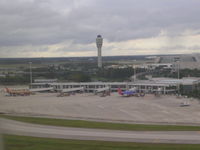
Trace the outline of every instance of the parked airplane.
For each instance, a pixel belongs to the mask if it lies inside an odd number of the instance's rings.
[[[9,95],[10,96],[28,96],[32,93],[27,89],[10,89],[6,87],[5,90]]]
[[[190,106],[190,104],[188,100],[183,101],[185,102],[181,102],[180,107],[183,107]]]
[[[128,90],[122,91],[121,88],[118,88],[118,92],[120,96],[121,95],[125,97],[135,96],[135,94],[137,94],[136,88],[133,88]]]
[[[72,88],[62,89],[58,95],[57,94],[58,97],[69,96],[72,94],[75,94],[75,92],[83,92],[84,91],[84,87],[80,87],[78,88]]]
[[[110,88],[109,87],[105,87],[103,88],[99,88],[94,90],[95,95],[100,94],[101,97],[110,96]]]
[[[31,92],[44,92],[53,91],[53,87],[49,87],[47,88],[38,88],[30,89]]]
[[[153,91],[156,97],[160,97],[162,93],[162,88],[158,88],[158,89]]]

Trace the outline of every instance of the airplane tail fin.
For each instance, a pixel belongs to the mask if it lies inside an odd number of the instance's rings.
[[[5,89],[8,94],[10,91],[10,90],[6,87]]]
[[[122,92],[121,88],[118,88],[118,91],[119,95],[123,95]]]

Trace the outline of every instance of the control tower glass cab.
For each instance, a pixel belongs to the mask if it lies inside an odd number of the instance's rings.
[[[101,35],[98,35],[96,39],[96,43],[98,51],[98,67],[101,68],[102,68],[102,61],[101,50],[103,42],[103,39]]]

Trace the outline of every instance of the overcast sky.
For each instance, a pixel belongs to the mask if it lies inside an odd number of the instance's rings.
[[[52,57],[91,56],[95,56],[97,52],[95,41],[97,35],[100,34],[104,37],[103,49],[103,56],[122,55],[164,54],[189,53],[200,53],[200,0],[0,0],[0,57]]]

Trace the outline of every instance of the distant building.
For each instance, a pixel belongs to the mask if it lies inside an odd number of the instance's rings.
[[[139,90],[137,91],[140,92],[152,93],[156,91],[160,88],[163,90],[161,92],[164,94],[170,93],[174,93],[176,92],[177,84],[175,83],[161,83],[153,81],[145,80],[147,81],[142,80],[144,81],[130,82],[78,82],[80,83],[76,82],[56,83],[32,83],[32,88],[40,88],[53,87],[54,90],[57,91],[64,89],[71,88],[75,88],[84,87],[84,89],[88,92],[94,92],[94,89],[109,87],[112,92],[116,92],[120,87],[123,90],[130,89],[135,87]]]
[[[58,80],[56,79],[36,79],[35,78],[34,83],[51,83],[58,82]]]
[[[169,63],[164,63],[166,64],[162,63],[158,63],[154,64],[147,64],[148,67],[146,68],[151,69],[156,69],[157,67],[165,69],[172,69],[173,65]]]
[[[168,56],[170,55],[166,56],[161,56],[160,59],[159,63],[169,63],[173,64],[173,65],[176,70],[177,66],[181,69],[200,69],[200,54],[185,54],[183,55],[174,55]]]
[[[165,83],[171,84],[173,83],[177,85],[177,86],[180,85],[182,86],[182,92],[186,94],[187,93],[189,93],[193,91],[194,90],[200,90],[200,78],[196,77],[185,77],[181,79],[167,78],[152,78],[151,80],[155,82],[164,84]]]
[[[0,74],[0,77],[6,77],[6,75],[4,74]]]
[[[178,87],[181,85],[184,93],[188,93],[194,90],[199,89],[200,89],[200,78],[195,78],[192,77],[188,78],[177,79],[173,78],[151,78],[148,80],[138,80],[134,82],[70,82],[60,83],[56,82],[50,83],[32,83],[32,87],[35,88],[54,87],[52,88],[56,91],[62,90],[60,89],[75,88],[84,87],[85,90],[89,92],[93,92],[95,88],[96,89],[100,88],[109,87],[111,91],[117,91],[119,87],[123,90],[124,90],[136,87],[137,88],[139,92],[153,93],[157,91],[160,87],[162,93],[164,94],[177,93],[178,91]]]
[[[101,68],[102,68],[102,59],[101,52],[102,54],[101,50],[103,42],[103,39],[101,35],[98,35],[96,39],[96,44],[98,51],[98,67]]]

